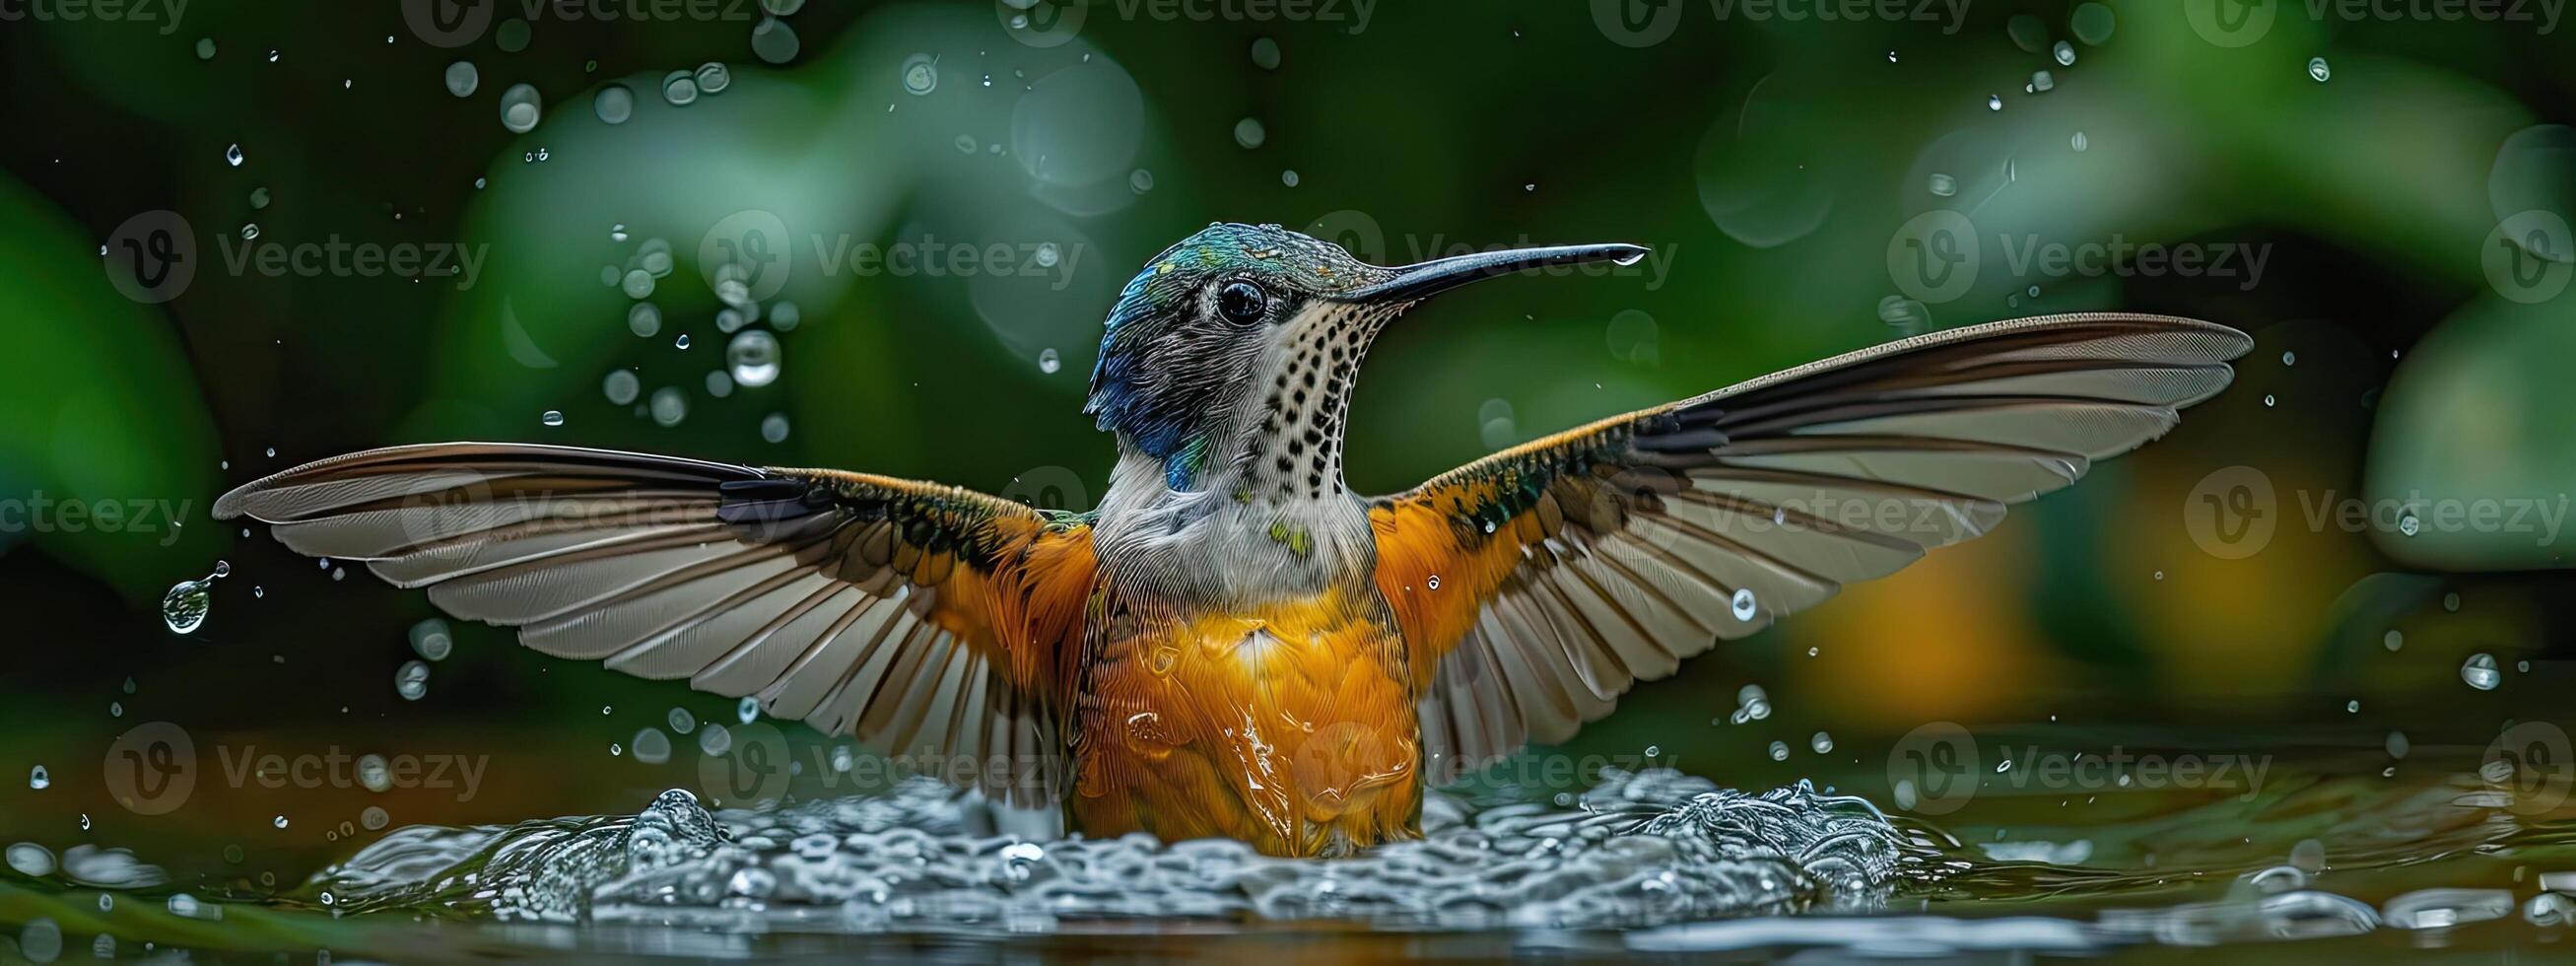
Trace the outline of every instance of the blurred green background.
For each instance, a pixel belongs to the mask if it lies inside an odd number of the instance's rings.
[[[2561,392],[2576,354],[2567,221],[2576,215],[2576,49],[2554,23],[2355,18],[2301,4],[1980,1],[1833,20],[1697,2],[1090,3],[809,3],[767,24],[757,0],[679,6],[499,7],[450,30],[416,3],[191,2],[178,19],[0,22],[11,138],[0,144],[0,485],[11,500],[172,507],[183,524],[74,525],[57,510],[0,522],[0,595],[12,617],[0,677],[0,838],[129,846],[178,872],[294,878],[333,853],[368,804],[409,825],[635,810],[661,789],[696,785],[696,749],[645,765],[622,748],[676,706],[730,722],[732,702],[522,652],[500,630],[466,625],[416,701],[393,686],[427,602],[206,516],[222,489],[307,460],[377,445],[468,438],[554,442],[925,477],[1077,508],[1099,495],[1113,450],[1077,411],[1114,290],[1160,248],[1214,219],[1286,223],[1395,262],[1496,245],[1621,240],[1653,245],[1657,259],[1609,276],[1517,279],[1463,290],[1411,315],[1380,342],[1357,391],[1349,473],[1363,492],[1396,491],[1498,446],[1917,331],[2022,315],[2118,307],[2212,318],[2256,335],[2234,389],[2193,412],[2171,437],[2015,514],[2002,528],[1640,688],[1569,752],[1661,761],[1750,788],[1810,777],[1886,800],[1888,743],[1926,721],[2143,730],[2185,747],[2353,750],[2376,772],[2386,732],[2476,749],[2507,719],[2565,716],[2572,610],[2557,515],[2576,486],[2576,419]],[[233,787],[218,753],[490,755],[478,792]],[[116,805],[103,778],[117,734],[152,720],[186,728],[204,761],[188,807],[152,817]],[[715,270],[748,243],[778,377],[734,380]],[[182,637],[159,620],[163,591],[229,561],[203,628]],[[471,274],[368,270],[362,248],[465,255]],[[2319,516],[2346,499],[2397,509],[2355,532]],[[674,105],[668,77],[714,61],[727,75]],[[192,256],[193,270],[136,287],[155,250]],[[2270,535],[2254,543],[2209,507],[2258,508]],[[1770,717],[1728,725],[1744,684],[1767,689]],[[2476,691],[2460,671],[2471,653],[2494,656],[2504,684]],[[2443,500],[2500,507],[2494,527],[2434,515]],[[536,95],[533,129],[505,126],[517,84]],[[928,256],[887,269],[855,251]]]

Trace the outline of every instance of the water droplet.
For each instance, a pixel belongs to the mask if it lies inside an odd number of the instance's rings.
[[[447,91],[455,97],[462,98],[471,96],[479,87],[479,72],[475,65],[468,61],[459,61],[451,63],[446,69],[444,75],[444,83]]]
[[[910,93],[917,96],[929,94],[937,88],[938,78],[935,58],[925,53],[915,53],[903,62],[900,75],[903,88]]]
[[[674,707],[668,713],[666,720],[673,732],[685,736],[695,730],[697,723],[693,714],[684,708]]]
[[[699,93],[693,74],[688,71],[683,70],[671,72],[665,76],[661,83],[661,92],[666,102],[674,106],[686,106],[693,103],[698,99]]]
[[[511,132],[523,134],[532,130],[539,123],[542,111],[541,99],[534,85],[523,83],[514,85],[505,91],[500,100],[500,117],[505,128]]]
[[[724,372],[719,370],[707,373],[705,380],[705,389],[710,396],[717,398],[728,398],[736,387],[730,376]]]
[[[2275,396],[2271,394],[2267,394],[2262,398],[2263,405],[2267,408],[2274,408],[2277,404],[2277,400]]]
[[[218,561],[215,571],[200,580],[183,581],[173,586],[165,595],[162,605],[162,615],[166,626],[175,633],[189,634],[203,624],[210,611],[212,585],[215,580],[230,575],[229,562]]]
[[[1247,117],[1238,121],[1233,130],[1234,138],[1240,146],[1249,149],[1258,149],[1266,140],[1266,129],[1260,120]]]
[[[746,696],[738,702],[736,710],[738,721],[745,724],[753,722],[758,716],[760,710],[758,701],[754,698]]]
[[[228,165],[234,167],[242,166],[245,160],[245,154],[238,143],[229,146],[226,150],[224,157]]]
[[[1062,366],[1059,351],[1051,347],[1041,350],[1038,359],[1039,368],[1042,373],[1051,374],[1058,372]]]
[[[288,828],[291,821],[285,816],[281,814],[274,817],[272,821],[273,827],[280,829]]]
[[[675,387],[665,387],[655,391],[649,399],[649,412],[652,419],[659,425],[666,427],[676,426],[685,420],[688,409],[688,402],[684,392]]]
[[[433,617],[417,622],[408,630],[409,644],[415,652],[428,661],[442,661],[452,650],[452,635],[449,625],[442,619]]]
[[[2052,48],[2053,59],[2061,66],[2071,66],[2076,62],[2077,54],[2072,44],[2060,39]]]
[[[1831,737],[1827,732],[1818,731],[1811,738],[1810,744],[1813,751],[1818,754],[1827,754],[1832,752],[1834,745]]]
[[[801,52],[801,39],[787,22],[773,17],[762,19],[753,29],[750,37],[753,54],[765,63],[776,65],[791,62]]]
[[[271,193],[265,186],[252,189],[248,196],[248,202],[254,210],[263,210],[271,203]]]
[[[1769,751],[1770,758],[1775,761],[1786,761],[1790,754],[1789,746],[1783,741],[1775,741],[1770,744]]]
[[[1757,611],[1755,595],[1750,588],[1737,588],[1730,599],[1730,611],[1738,621],[1749,621],[1753,619]]]
[[[698,744],[702,754],[713,756],[722,755],[730,749],[732,741],[729,730],[719,723],[710,722],[698,733]]]
[[[702,93],[708,95],[719,95],[730,86],[730,71],[722,62],[707,62],[696,69],[692,76],[694,82]]]
[[[2410,538],[2419,535],[2421,528],[2421,522],[2412,509],[2401,511],[2398,527],[2400,534]]]
[[[51,781],[48,769],[42,765],[36,765],[31,769],[28,785],[31,790],[44,790],[50,787]]]
[[[1134,192],[1141,195],[1152,190],[1155,182],[1153,174],[1147,169],[1140,168],[1132,171],[1129,180],[1131,188]]]
[[[558,410],[547,410],[541,414],[541,423],[548,427],[558,427],[564,424],[564,415]]]
[[[2481,691],[2492,690],[2500,685],[2502,676],[2495,657],[2482,652],[2471,655],[2461,667],[2460,674],[2463,681],[2471,687]]]
[[[2077,6],[2070,16],[2070,29],[2076,39],[2089,46],[2100,46],[2112,38],[2116,28],[2116,19],[2112,10],[2099,2],[2086,2]]]
[[[2411,742],[2403,732],[2393,732],[2386,736],[2384,743],[2384,749],[2391,758],[2403,760],[2411,750]]]
[[[678,349],[685,350],[689,348],[691,344],[690,336],[684,333],[675,339],[674,346]]]
[[[1251,44],[1250,54],[1252,62],[1258,67],[1265,70],[1276,70],[1281,64],[1281,49],[1276,41],[1268,37],[1260,37]]]
[[[215,42],[210,38],[201,38],[196,43],[195,48],[196,56],[201,60],[210,60],[216,55],[217,49]]]
[[[727,366],[736,382],[745,387],[756,388],[768,385],[776,380],[780,373],[779,344],[774,336],[763,330],[745,330],[735,335],[727,348]]]
[[[370,753],[360,757],[356,764],[358,777],[362,786],[372,792],[383,793],[392,787],[392,781],[389,764],[381,755]]]
[[[1298,173],[1292,169],[1288,170],[1284,170],[1281,177],[1283,185],[1292,188],[1298,186],[1300,179]]]
[[[2029,93],[2046,93],[2054,88],[2054,78],[2050,71],[2043,70],[2033,72],[2028,85]]]
[[[389,815],[382,807],[370,805],[361,811],[360,824],[368,830],[382,830],[389,822]]]
[[[2312,58],[2307,64],[2306,70],[2309,77],[2313,80],[2320,83],[2329,81],[2331,77],[2331,68],[2326,59],[2320,56]]]
[[[1953,197],[1958,189],[1954,176],[1941,173],[1934,173],[1928,177],[1928,190],[1934,195],[1940,197]]]
[[[39,878],[51,875],[56,867],[55,857],[49,849],[32,842],[18,842],[8,846],[5,851],[5,860],[8,867],[24,875]]]
[[[612,83],[602,88],[594,97],[594,114],[603,122],[610,125],[620,125],[631,118],[634,106],[634,95],[631,89],[623,84]]]
[[[1991,94],[1987,103],[1990,111],[2000,111],[2003,106],[2000,96]]]
[[[788,417],[782,413],[772,413],[764,417],[759,430],[764,441],[775,444],[783,442],[789,437],[790,427]]]
[[[2383,636],[2383,645],[2389,652],[2397,652],[2403,647],[2403,635],[2401,631],[2396,629],[2389,629]]]
[[[407,701],[415,701],[425,696],[430,672],[429,666],[420,660],[407,661],[399,667],[395,679],[396,693]]]
[[[632,740],[635,761],[646,764],[662,764],[668,760],[672,751],[672,745],[667,735],[658,728],[647,727],[638,731]]]
[[[2444,609],[2449,612],[2457,612],[2461,604],[2460,595],[2456,592],[2446,593],[2443,602]]]
[[[640,393],[640,381],[632,371],[620,369],[610,372],[603,380],[602,387],[605,398],[613,404],[623,406],[633,403]]]
[[[2356,699],[2347,702],[2347,712],[2356,714],[2360,711],[2361,702]]]
[[[630,332],[639,337],[648,338],[658,335],[663,323],[661,311],[653,303],[638,301],[630,307],[627,320]],[[644,281],[649,288],[651,281],[648,275]],[[640,270],[636,274],[642,274]]]

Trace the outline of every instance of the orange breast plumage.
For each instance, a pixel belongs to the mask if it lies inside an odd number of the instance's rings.
[[[1078,712],[1075,791],[1070,806],[1077,827],[1097,836],[1144,830],[1168,841],[1220,835],[1244,840],[1271,854],[1334,854],[1411,833],[1420,803],[1418,731],[1400,638],[1381,600],[1366,587],[1274,602],[1241,613],[1124,611],[1106,598],[1095,609],[1093,655]]]

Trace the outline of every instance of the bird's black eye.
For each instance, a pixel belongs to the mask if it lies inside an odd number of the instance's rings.
[[[1268,298],[1259,286],[1246,281],[1234,281],[1225,285],[1218,294],[1218,307],[1226,318],[1238,324],[1249,324],[1259,321],[1266,314]]]

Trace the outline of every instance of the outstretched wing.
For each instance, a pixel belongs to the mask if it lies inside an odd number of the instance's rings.
[[[830,470],[772,469],[559,446],[459,443],[382,448],[307,464],[240,487],[216,502],[217,519],[246,515],[272,523],[278,539],[303,554],[357,560],[399,587],[428,587],[432,601],[453,615],[518,628],[521,643],[552,656],[605,661],[610,668],[730,696],[754,696],[772,717],[802,719],[827,733],[849,732],[886,752],[942,755],[945,774],[1020,806],[1054,801],[1062,780],[1057,662],[1069,659],[1094,567],[1087,523],[962,489]]]
[[[2178,422],[2177,410],[2223,390],[2251,340],[2236,330],[2195,320],[2122,314],[2084,314],[2009,321],[1933,333],[1835,357],[1676,403],[1617,417],[1498,453],[1372,505],[1380,584],[1410,644],[1428,769],[1448,777],[1511,753],[1527,741],[1559,742],[1607,712],[1634,681],[1668,676],[1682,659],[1824,600],[1846,583],[1886,575],[1934,548],[1986,533],[2011,505],[2074,482],[2095,462],[2154,440]]]

